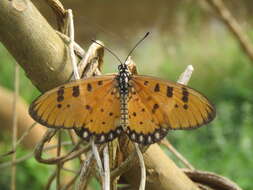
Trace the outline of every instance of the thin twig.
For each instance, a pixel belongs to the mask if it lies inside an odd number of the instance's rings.
[[[60,162],[57,164],[56,173],[56,189],[59,190],[60,190],[60,173],[62,164]],[[58,142],[57,146],[58,144],[57,149],[57,157],[60,157],[61,153],[61,134],[62,134],[60,130],[58,133]]]
[[[78,71],[76,60],[76,57],[74,51],[74,27],[73,18],[73,14],[71,9],[68,9],[68,15],[69,31],[70,41],[69,45],[71,61],[73,69],[75,80],[79,80],[80,78]]]
[[[98,170],[101,177],[103,177],[103,173],[104,171],[101,159],[99,153],[97,146],[96,146],[94,141],[92,138],[91,140],[90,144],[91,142],[92,151],[93,153],[98,166]]]
[[[163,139],[161,142],[162,145],[166,146],[166,149],[167,147],[170,151],[172,153],[188,168],[192,170],[196,169],[181,155],[168,141],[169,140]]]
[[[30,158],[34,156],[34,153],[32,152],[30,153],[29,153],[15,160],[15,162],[9,161],[10,162],[5,162],[1,164],[0,165],[0,169],[4,169],[4,168],[12,166],[13,164],[17,164],[21,162],[25,161]]]
[[[78,156],[88,149],[88,147],[86,147],[82,150],[83,149],[79,150],[78,149],[75,153],[74,151],[78,148],[80,144],[79,143],[74,146],[70,152],[65,155],[57,157],[46,159],[42,158],[42,154],[44,147],[45,143],[47,142],[55,135],[56,131],[56,130],[49,129],[44,135],[42,139],[37,145],[35,148],[34,155],[35,153],[35,159],[39,162],[49,164],[56,164],[59,162],[63,162],[61,163],[68,161],[69,159],[73,159],[73,158]]]
[[[45,190],[50,190],[51,185],[53,181],[56,176],[56,171],[54,171],[49,178],[47,183],[45,187]]]
[[[36,125],[37,123],[36,122],[34,123],[27,129],[26,130],[22,135],[17,141],[15,147],[17,147],[24,139]],[[3,157],[7,156],[14,153],[15,152],[17,151],[13,149],[9,151],[8,152],[1,155],[0,154],[0,158]]]
[[[89,153],[87,156],[86,160],[84,161],[82,166],[81,168],[79,181],[77,187],[78,190],[83,190],[87,184],[87,180],[89,175],[90,175],[91,169],[91,165],[94,158],[94,154],[93,153]]]
[[[85,52],[84,50],[78,43],[74,42],[74,50],[80,57],[84,57],[85,56]],[[70,38],[66,35],[56,30],[55,32],[63,39],[66,44],[69,44],[70,42]]]
[[[80,174],[80,171],[78,171],[64,167],[62,167],[62,170],[73,174]]]
[[[89,144],[87,145],[86,146],[82,148],[72,152],[66,157],[61,160],[61,163],[64,163],[73,159],[80,156],[81,154],[87,152],[89,149],[90,151],[90,146]],[[79,147],[79,144],[78,144],[76,145],[75,146],[75,147]]]
[[[11,172],[11,190],[16,190],[16,164],[14,164],[16,160],[16,151],[17,137],[17,133],[18,127],[17,129],[18,119],[17,104],[19,93],[19,67],[17,63],[15,65],[15,70],[14,77],[15,75],[14,83],[14,87],[13,112],[13,118],[12,122],[13,126],[13,130],[12,143],[14,152],[12,156],[12,163],[13,161]]]
[[[139,190],[145,190],[146,178],[146,170],[144,160],[142,153],[139,148],[139,145],[136,143],[134,143],[137,154],[139,159],[141,170],[141,180],[139,188]]]
[[[20,145],[20,144],[24,139],[31,131],[31,130],[36,126],[37,122],[35,122],[27,129],[26,130],[22,135],[17,141],[16,146]]]
[[[108,144],[106,144],[103,150],[104,166],[104,189],[106,190],[110,190],[110,168],[109,159],[109,155]]]
[[[80,171],[75,173],[76,174],[67,184],[63,186],[61,190],[66,190],[70,188],[70,187],[74,185],[75,181],[77,180],[79,175],[80,175]]]
[[[111,173],[111,178],[113,179],[121,175],[131,169],[134,164],[136,164],[136,163],[138,160],[137,156],[137,152],[135,151],[134,151],[123,161],[125,162],[122,162],[118,168],[114,169]],[[141,149],[141,152],[145,152],[147,150],[148,146],[146,146]]]
[[[3,169],[12,165],[13,164],[17,164],[21,162],[25,161],[30,158],[31,158],[36,154],[33,152],[31,152],[17,159],[16,160],[14,163],[11,161],[2,163],[1,165],[0,163],[0,169]],[[44,148],[43,151],[47,151],[57,148],[58,145],[51,145],[49,146]],[[62,145],[71,145],[71,143],[69,142],[63,142]],[[84,148],[83,151],[83,152],[80,151],[80,153],[78,153],[78,155],[82,153],[85,152],[89,149]],[[66,162],[67,160],[67,159],[65,160],[64,158],[63,162]],[[72,157],[71,159],[73,159]]]

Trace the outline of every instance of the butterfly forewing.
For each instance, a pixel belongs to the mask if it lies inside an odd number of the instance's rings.
[[[58,87],[45,93],[34,101],[31,105],[29,111],[31,116],[40,123],[49,127],[58,128],[74,128],[81,137],[87,140],[93,135],[96,143],[101,143],[112,140],[120,134],[121,130],[119,126],[120,111],[119,100],[116,96],[117,90],[115,86],[117,82],[114,75],[105,75],[76,81]]]
[[[163,80],[153,77],[138,75],[132,77],[132,85],[141,100],[146,106],[149,111],[153,119],[157,121],[157,125],[161,126],[168,129],[186,129],[195,128],[211,121],[215,116],[215,109],[206,97],[205,97],[198,92],[184,85],[177,83]]]

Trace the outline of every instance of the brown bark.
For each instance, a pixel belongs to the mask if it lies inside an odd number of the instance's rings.
[[[24,1],[16,1],[0,0],[0,40],[17,61],[23,68],[25,70],[26,74],[32,81],[35,86],[41,91],[45,91],[62,83],[67,81],[72,72],[69,55],[66,46],[61,38],[57,35],[55,31],[48,23],[31,2],[30,0]]]
[[[146,166],[147,174],[146,190],[197,190],[199,189],[176,165],[164,152],[159,145],[155,144],[150,146],[144,154],[145,166]],[[134,167],[123,175],[123,176],[128,183],[130,183],[134,190],[138,188],[140,181],[140,168],[138,163],[133,166]]]

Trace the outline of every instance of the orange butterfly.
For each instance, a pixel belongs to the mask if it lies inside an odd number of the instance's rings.
[[[128,135],[131,140],[140,144],[148,145],[159,141],[166,136],[169,129],[186,129],[195,128],[208,123],[215,117],[215,109],[208,99],[195,90],[181,84],[153,77],[140,75],[134,75],[130,73],[125,63],[119,64],[119,74],[103,75],[79,80],[62,85],[43,94],[34,101],[29,108],[29,112],[33,119],[45,126],[56,128],[74,129],[79,136],[88,141],[92,136],[96,143],[104,143],[112,140],[124,132]]]

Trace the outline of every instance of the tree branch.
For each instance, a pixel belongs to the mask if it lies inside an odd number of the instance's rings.
[[[62,39],[58,36],[56,32],[48,23],[31,2],[30,0],[19,0],[22,4],[22,9],[13,2],[17,1],[1,0],[0,3],[0,39],[1,41],[16,60],[22,67],[35,86],[42,92],[48,90],[65,82],[69,79],[72,73],[72,68],[70,63],[70,59],[67,48]]]

